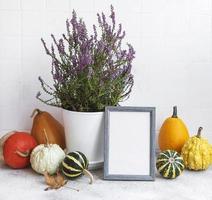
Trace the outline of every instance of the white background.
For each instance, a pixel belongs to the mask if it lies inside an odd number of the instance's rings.
[[[109,115],[110,115],[109,120],[109,139],[108,141],[109,149],[108,156],[109,154],[108,167],[108,175],[150,175],[150,112],[116,112],[112,111]]]
[[[108,12],[111,3],[115,6],[118,21],[122,23],[127,33],[127,39],[136,49],[136,58],[132,68],[135,76],[135,84],[130,98],[124,105],[143,106],[155,106],[157,110],[157,130],[159,129],[164,119],[171,114],[173,105],[178,105],[179,116],[183,118],[192,134],[194,134],[200,125],[204,127],[204,134],[212,142],[212,48],[212,7],[211,0],[90,0],[0,0],[0,134],[12,129],[23,130],[30,130],[32,121],[29,117],[33,109],[37,107],[50,111],[57,119],[61,120],[61,114],[59,109],[51,108],[42,104],[34,98],[40,87],[37,77],[41,75],[45,78],[50,79],[50,59],[46,56],[40,40],[41,36],[49,43],[51,33],[58,34],[65,32],[65,19],[71,16],[71,12],[74,7],[80,16],[84,18],[89,28],[96,20],[96,11]]]

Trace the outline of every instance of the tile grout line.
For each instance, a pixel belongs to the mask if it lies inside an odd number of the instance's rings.
[[[20,80],[22,80],[18,83],[20,84],[19,95],[20,106],[22,107],[21,95],[23,94],[23,79],[24,81],[23,76],[23,4],[22,0],[20,0],[20,7],[21,23],[21,32],[20,41],[21,39],[20,43],[21,41],[20,47],[22,48],[20,49],[21,53],[20,51],[21,56],[20,61]]]
[[[210,1],[210,5],[211,3],[210,8],[210,12],[211,16],[210,14],[211,22],[210,24],[211,28],[210,26],[211,31],[210,29],[211,33],[211,35],[210,48],[211,58],[212,56],[212,1]]]

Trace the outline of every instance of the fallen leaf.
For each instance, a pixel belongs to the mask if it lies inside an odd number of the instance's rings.
[[[67,183],[67,179],[66,181],[65,179],[58,171],[56,175],[51,176],[46,172],[44,173],[45,181],[45,182],[49,187],[46,188],[45,191],[49,189],[58,189],[63,186]]]
[[[58,171],[56,176],[55,177],[55,181],[59,184],[57,185],[64,186],[68,181],[63,177],[65,176],[61,175]]]

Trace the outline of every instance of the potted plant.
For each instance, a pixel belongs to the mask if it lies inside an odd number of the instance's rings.
[[[90,162],[90,168],[99,168],[103,163],[103,158],[104,110],[106,106],[117,106],[122,101],[129,97],[133,84],[133,76],[131,73],[131,68],[135,53],[133,47],[128,43],[126,49],[122,49],[122,42],[125,36],[125,31],[122,30],[122,25],[120,24],[116,28],[115,13],[111,5],[110,23],[108,23],[104,13],[97,14],[98,20],[98,28],[93,24],[93,34],[89,35],[85,24],[82,19],[78,19],[75,11],[73,11],[71,20],[66,21],[67,34],[62,34],[62,38],[58,40],[52,35],[53,43],[49,49],[44,40],[41,39],[47,55],[51,56],[52,62],[52,69],[51,71],[54,83],[52,87],[48,84],[40,77],[39,78],[43,91],[52,97],[48,99],[42,99],[40,91],[37,95],[37,98],[46,104],[62,108],[65,131],[67,148],[68,151],[78,150],[86,154]]]

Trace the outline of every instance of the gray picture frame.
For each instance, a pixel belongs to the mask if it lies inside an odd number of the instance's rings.
[[[109,106],[105,108],[105,120],[104,141],[104,179],[107,180],[119,180],[134,181],[132,180],[139,181],[154,181],[155,179],[155,114],[156,110],[155,107],[143,107],[115,106]],[[110,174],[109,171],[109,157],[110,157],[109,153],[110,143],[109,145],[110,129],[110,118],[111,112],[146,112],[150,113],[149,117],[150,123],[150,130],[149,134],[150,140],[149,138],[150,143],[150,147],[149,151],[150,151],[148,155],[150,155],[149,162],[149,173],[147,174],[138,174],[134,175],[128,174]]]

